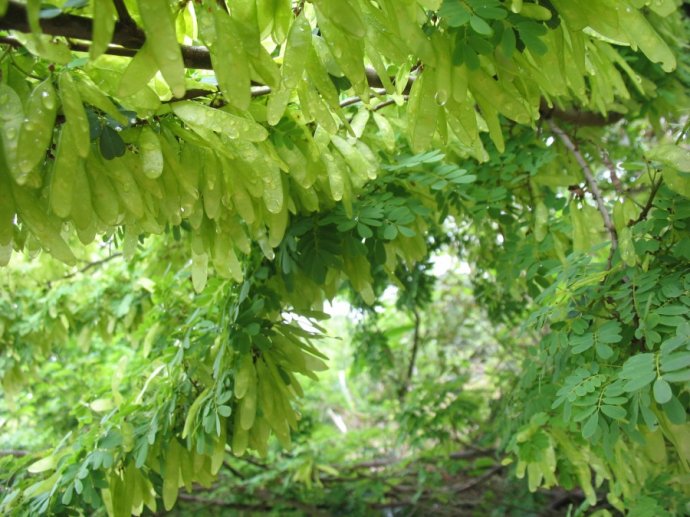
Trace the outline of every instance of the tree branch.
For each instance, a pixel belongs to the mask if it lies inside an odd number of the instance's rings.
[[[26,456],[26,455],[30,454],[30,451],[26,450],[18,450],[14,449],[16,450],[0,450],[0,457],[7,456],[12,456],[17,458]]]
[[[93,22],[90,18],[64,13],[50,19],[39,19],[42,30],[46,34],[91,41],[92,37]],[[15,30],[26,33],[30,32],[25,5],[10,1],[4,17],[0,19],[0,30]],[[145,40],[145,34],[138,28],[118,19],[115,25],[113,37],[113,43],[130,48],[140,48]]]
[[[402,402],[409,389],[416,361],[416,357],[418,352],[420,337],[420,325],[421,321],[418,309],[414,308],[411,311],[413,315],[414,324],[413,341],[411,354],[405,379],[399,391],[399,397]]]
[[[222,507],[253,512],[267,512],[272,510],[273,506],[265,503],[259,504],[255,504],[237,503],[220,499],[208,499],[190,494],[178,493],[178,499],[182,501],[205,505]]]
[[[83,273],[93,268],[98,267],[117,258],[122,256],[124,254],[117,252],[104,258],[87,264],[80,269],[72,273],[66,274],[55,281],[68,279]]]
[[[453,492],[459,492],[466,491],[479,485],[485,482],[492,477],[497,474],[501,472],[505,467],[502,465],[496,465],[486,472],[477,478],[463,484],[455,485],[450,487]]]
[[[563,110],[556,107],[551,107],[542,99],[539,111],[544,119],[557,119],[570,124],[578,126],[597,126],[599,127],[613,124],[623,119],[624,115],[616,112],[612,112],[605,116],[598,113],[589,112],[585,112],[577,110]]]
[[[649,197],[645,205],[640,213],[638,217],[635,221],[631,223],[631,227],[632,226],[640,222],[645,220],[653,206],[653,203],[657,193],[663,182],[663,178],[659,178],[659,180],[655,183],[652,186]]]
[[[605,204],[604,200],[593,173],[588,163],[573,140],[552,120],[547,120],[550,128],[560,139],[563,143],[571,152],[580,166],[584,174],[590,191],[593,197],[604,222],[604,225],[610,236],[612,251],[618,248],[618,239],[616,230]]]
[[[137,26],[135,22],[128,11],[126,6],[123,0],[114,0],[114,5],[119,19],[123,24],[131,26]]]
[[[624,191],[623,186],[618,175],[616,169],[616,165],[612,161],[608,153],[605,149],[599,149],[601,156],[603,162],[609,170],[611,181],[616,191],[619,195],[623,195]]]

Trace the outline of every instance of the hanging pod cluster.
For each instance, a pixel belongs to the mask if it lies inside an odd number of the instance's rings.
[[[0,87],[1,115],[3,208],[0,212],[0,260],[6,262],[12,249],[39,245],[67,263],[74,263],[63,224],[69,221],[83,243],[124,226],[126,249],[132,249],[140,233],[160,233],[171,227],[192,227],[196,285],[201,290],[210,261],[223,276],[239,279],[238,254],[245,253],[248,241],[258,241],[269,257],[282,238],[290,213],[313,212],[340,200],[349,207],[360,186],[377,175],[378,153],[394,151],[392,124],[403,124],[413,152],[442,145],[484,161],[488,157],[479,133],[487,131],[499,151],[505,148],[499,116],[524,124],[534,123],[543,104],[576,104],[595,111],[622,110],[631,98],[624,76],[642,93],[652,92],[653,85],[630,68],[611,42],[637,48],[670,71],[676,61],[657,30],[672,32],[672,20],[664,20],[673,2],[652,3],[653,26],[636,5],[610,0],[591,7],[588,2],[552,2],[550,9],[528,2],[445,1],[312,2],[293,11],[291,1],[242,0],[226,7],[212,0],[173,5],[166,0],[130,2],[127,6],[147,37],[133,59],[103,55],[116,31],[112,0],[98,0],[87,13],[93,18],[90,60],[74,59],[67,47],[41,33],[39,2],[28,2],[26,10],[32,34],[16,36],[34,55],[68,66],[37,81],[7,64]],[[193,52],[183,50],[179,42],[205,46],[213,73],[185,69],[195,65]],[[363,131],[380,96],[406,108],[374,113],[375,131]],[[341,105],[343,94],[356,95],[364,104],[363,117],[353,117]],[[209,92],[198,100],[169,102],[191,90]],[[223,102],[208,104],[216,81]]]

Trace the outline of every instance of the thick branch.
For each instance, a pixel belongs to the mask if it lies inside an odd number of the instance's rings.
[[[136,26],[136,24],[129,13],[125,4],[123,0],[114,0],[114,5],[118,15],[119,20],[124,24],[131,26]]]
[[[61,14],[53,18],[40,20],[41,28],[45,34],[85,40],[92,40],[92,19],[69,14]],[[113,43],[130,48],[140,48],[146,40],[143,32],[136,27],[121,21],[116,21],[113,37]],[[0,30],[16,30],[22,32],[30,32],[25,5],[14,2],[10,2],[5,16],[0,21]]]
[[[590,112],[585,112],[577,110],[562,110],[556,107],[549,107],[546,101],[541,101],[539,112],[544,119],[557,119],[570,124],[578,126],[594,126],[599,127],[613,124],[623,119],[624,115],[616,112],[612,112],[605,116],[598,113]]]
[[[563,143],[571,152],[580,166],[584,174],[590,191],[593,197],[604,222],[604,225],[609,234],[611,241],[612,251],[616,249],[618,245],[618,239],[616,230],[605,204],[603,196],[599,188],[593,173],[588,163],[573,140],[552,120],[548,120],[549,127],[560,139]]]

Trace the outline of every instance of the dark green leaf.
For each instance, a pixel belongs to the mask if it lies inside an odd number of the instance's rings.
[[[109,126],[104,126],[100,136],[100,140],[99,147],[102,155],[107,161],[124,155],[126,147],[124,142],[117,131],[116,131]]]

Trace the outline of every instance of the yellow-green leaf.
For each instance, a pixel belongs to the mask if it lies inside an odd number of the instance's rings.
[[[69,130],[72,131],[73,140],[78,154],[83,158],[88,156],[90,149],[90,135],[89,124],[81,98],[75,84],[68,71],[63,71],[59,76],[58,82],[64,115],[69,125]]]
[[[33,463],[27,467],[27,471],[31,473],[39,473],[54,470],[56,466],[57,461],[56,457],[51,455],[41,459]]]
[[[143,172],[149,178],[153,179],[157,178],[162,174],[164,166],[164,160],[162,152],[160,140],[154,131],[147,126],[142,129],[139,139],[140,153]]]
[[[0,105],[2,105],[2,109],[0,109],[0,140],[2,140],[4,158],[10,172],[16,181],[22,178],[24,175],[20,173],[16,163],[18,142],[24,116],[24,112],[21,100],[17,94],[11,87],[4,83],[0,83]]]
[[[255,142],[264,141],[267,137],[268,133],[264,127],[250,119],[234,115],[224,110],[216,109],[190,101],[183,101],[172,104],[173,112],[193,129],[197,128],[219,132],[233,139],[241,139]]]
[[[147,41],[130,61],[127,67],[122,73],[117,90],[117,96],[126,97],[133,95],[143,89],[156,74],[158,67],[155,57],[151,49],[151,44]]]
[[[175,29],[175,24],[170,9],[170,3],[166,0],[137,0],[139,12],[147,39],[151,45],[151,51],[165,80],[170,87],[175,97],[182,97],[185,92],[185,69],[179,44],[178,45]]]
[[[76,170],[79,165],[79,157],[75,147],[73,133],[69,128],[69,123],[64,123],[58,139],[50,189],[50,205],[52,210],[58,217],[66,218],[71,212]]]
[[[112,0],[94,0],[93,5],[93,32],[92,41],[90,49],[90,58],[94,60],[105,52],[112,39],[115,25],[116,13]]]
[[[415,81],[411,89],[408,108],[408,136],[412,150],[416,153],[422,152],[430,148],[432,143],[435,132],[439,107],[435,99],[435,76],[427,73],[422,73]]]
[[[176,439],[172,438],[167,448],[163,476],[163,491],[162,496],[165,509],[169,511],[172,509],[177,499],[179,486],[180,471],[179,467],[180,451],[181,447]]]
[[[18,179],[20,183],[22,179],[44,160],[46,150],[52,138],[58,102],[57,96],[49,78],[38,84],[31,94],[27,103],[26,117],[19,133],[16,158],[20,175]]]

